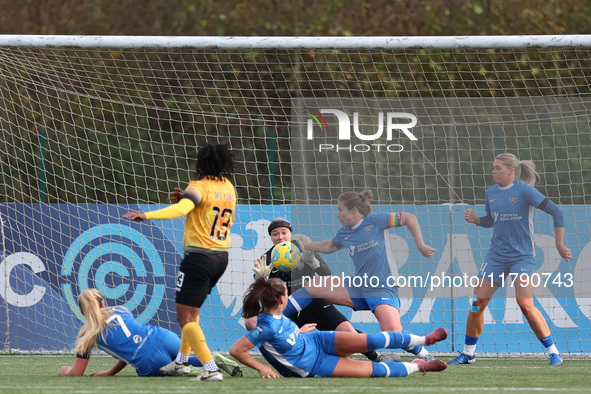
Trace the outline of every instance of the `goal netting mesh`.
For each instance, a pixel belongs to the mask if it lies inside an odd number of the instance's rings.
[[[108,305],[125,305],[140,321],[177,331],[173,285],[182,253],[183,219],[133,223],[120,219],[128,210],[152,210],[168,204],[168,191],[186,185],[191,177],[197,147],[206,142],[227,144],[236,156],[237,220],[232,232],[229,268],[201,310],[201,324],[212,350],[226,351],[245,331],[240,314],[243,293],[253,279],[253,261],[272,245],[266,230],[274,216],[292,219],[294,232],[308,235],[315,241],[332,238],[340,226],[335,201],[342,192],[372,190],[374,212],[411,212],[417,216],[427,243],[438,250],[433,259],[423,258],[406,229],[389,230],[400,292],[403,327],[420,335],[444,325],[453,336],[434,350],[443,353],[461,349],[472,293],[469,280],[476,276],[490,241],[491,230],[465,223],[462,212],[469,207],[484,215],[484,191],[493,184],[491,172],[495,154],[509,152],[538,165],[537,189],[561,206],[565,216],[566,242],[574,254],[570,262],[561,260],[554,246],[552,217],[538,210],[534,223],[536,254],[535,303],[546,319],[561,352],[576,355],[591,352],[589,335],[591,312],[590,278],[591,126],[591,44],[541,48],[434,48],[426,37],[424,48],[356,49],[354,37],[346,41],[348,48],[326,45],[290,46],[287,37],[280,48],[257,47],[257,42],[213,49],[170,42],[170,47],[54,45],[48,37],[45,45],[0,45],[0,252],[0,351],[58,352],[71,350],[82,319],[75,298],[85,288],[96,287],[106,296]],[[544,351],[518,307],[511,288],[499,290],[485,314],[484,332],[476,350],[492,354],[538,354]],[[357,328],[368,333],[380,331],[372,314],[340,308]],[[335,275],[353,273],[346,250],[324,256]]]

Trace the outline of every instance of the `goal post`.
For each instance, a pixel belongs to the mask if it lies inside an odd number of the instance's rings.
[[[191,177],[197,147],[206,142],[227,144],[236,155],[237,220],[232,230],[229,268],[201,310],[201,323],[212,350],[226,351],[245,331],[240,315],[243,293],[252,281],[252,263],[272,245],[266,229],[273,217],[289,217],[295,230],[316,240],[331,239],[339,228],[335,201],[342,192],[372,190],[374,212],[410,212],[418,217],[426,243],[438,250],[431,260],[422,256],[405,228],[390,230],[393,279],[400,288],[402,322],[405,329],[421,334],[443,325],[453,336],[433,349],[443,354],[461,349],[473,283],[490,242],[491,230],[465,223],[463,213],[469,207],[484,215],[484,192],[492,183],[491,166],[497,153],[509,152],[536,164],[539,177],[535,187],[561,207],[565,216],[566,244],[574,252],[571,262],[561,260],[554,247],[552,217],[536,210],[533,226],[536,253],[535,302],[548,322],[562,353],[580,356],[591,352],[588,334],[591,316],[591,181],[591,134],[589,130],[591,109],[591,36],[375,37],[192,37],[30,36],[0,35],[0,248],[0,348],[7,352],[70,352],[82,320],[75,298],[85,288],[96,287],[105,295],[108,305],[124,305],[142,322],[178,331],[174,302],[174,282],[182,253],[183,219],[131,223],[120,218],[128,210],[152,210],[168,204],[168,191],[185,186]],[[484,331],[477,350],[489,354],[542,355],[543,349],[520,312],[511,289],[499,290],[485,314]],[[354,271],[346,250],[324,256],[334,275],[350,275]],[[380,331],[371,313],[340,308],[357,328],[366,332]]]

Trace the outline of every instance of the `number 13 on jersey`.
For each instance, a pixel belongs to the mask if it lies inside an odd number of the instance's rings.
[[[233,211],[229,207],[222,210],[219,207],[215,206],[211,208],[215,214],[210,233],[210,239],[216,239],[220,241],[226,240],[228,233],[228,226],[231,220]]]

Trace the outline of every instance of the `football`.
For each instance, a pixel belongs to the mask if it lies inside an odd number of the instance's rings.
[[[289,242],[283,242],[276,245],[273,249],[271,253],[271,262],[273,263],[274,267],[281,271],[290,271],[298,267],[301,259],[301,255],[300,251],[297,246]]]

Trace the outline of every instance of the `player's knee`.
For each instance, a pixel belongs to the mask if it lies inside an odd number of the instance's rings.
[[[345,321],[341,323],[335,328],[335,331],[350,332],[354,332],[362,334],[364,333],[360,331],[355,329],[349,321]]]
[[[525,298],[521,299],[517,299],[518,306],[519,306],[523,314],[527,317],[533,313],[538,310],[537,309],[533,302],[533,298]]]
[[[486,308],[490,299],[486,298],[478,298],[477,296],[473,296],[471,305],[470,310],[471,313],[476,314],[482,314]]]

